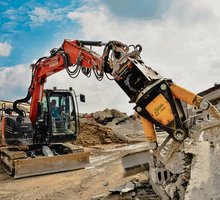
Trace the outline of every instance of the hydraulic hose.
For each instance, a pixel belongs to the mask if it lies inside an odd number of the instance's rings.
[[[13,104],[13,111],[17,113],[18,114],[20,115],[18,116],[24,117],[24,111],[18,108],[18,104],[20,103],[24,103],[28,102],[31,98],[31,95],[29,91],[28,90],[27,96],[25,98],[16,100]]]

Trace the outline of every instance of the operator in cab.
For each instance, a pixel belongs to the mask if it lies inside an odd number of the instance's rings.
[[[53,99],[50,104],[51,108],[51,116],[56,119],[59,119],[60,118],[60,114],[59,109],[56,105],[57,103],[55,99]]]

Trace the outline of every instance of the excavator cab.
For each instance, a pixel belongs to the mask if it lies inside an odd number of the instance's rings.
[[[2,130],[2,143],[6,145],[24,145],[43,144],[69,142],[74,141],[76,138],[79,130],[79,126],[78,109],[76,97],[74,90],[62,90],[54,88],[53,90],[44,90],[43,95],[42,101],[38,103],[38,115],[36,125],[33,125],[29,118],[27,112],[25,117],[21,117],[16,115],[8,115],[4,117],[4,126]]]
[[[60,90],[54,89],[52,90],[45,90],[43,94],[42,104],[44,116],[46,115],[47,119],[47,131],[49,134],[49,138],[47,139],[51,142],[62,142],[71,141],[75,140],[79,129],[78,115],[77,104],[75,92],[72,90]]]

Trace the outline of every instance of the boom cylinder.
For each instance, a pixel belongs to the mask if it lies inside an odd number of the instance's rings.
[[[153,143],[153,142],[157,142],[157,138],[155,129],[153,124],[148,120],[142,117],[141,116],[141,120],[145,135],[148,141],[148,142]]]

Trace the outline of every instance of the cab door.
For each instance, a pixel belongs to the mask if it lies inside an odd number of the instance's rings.
[[[47,97],[43,102],[44,102],[44,109],[47,109],[48,113],[48,131],[50,134],[50,141],[53,142],[60,142],[71,141],[75,139],[77,134],[78,127],[78,123],[76,111],[75,100],[73,97],[72,93],[69,91],[53,91],[53,90],[48,92]]]

